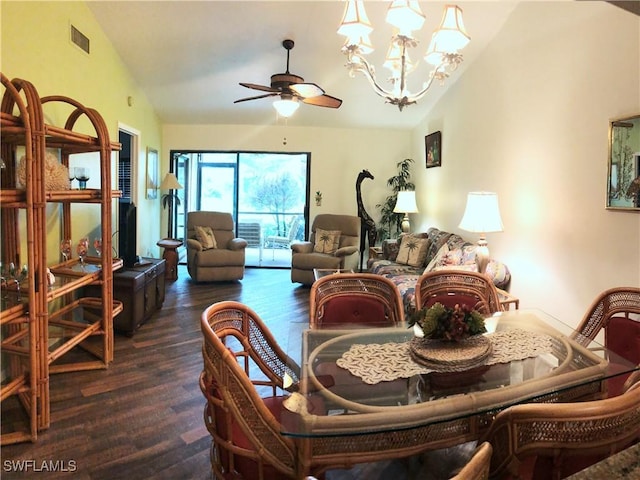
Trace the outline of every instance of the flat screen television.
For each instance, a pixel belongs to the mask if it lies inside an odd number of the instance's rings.
[[[119,202],[118,237],[118,253],[120,258],[122,258],[125,267],[132,267],[138,264],[140,260],[136,252],[137,246],[137,210],[136,205],[132,202],[130,198],[121,198]]]

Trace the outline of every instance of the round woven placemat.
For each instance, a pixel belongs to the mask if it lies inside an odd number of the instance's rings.
[[[477,335],[457,342],[442,340],[436,340],[416,337],[411,340],[409,348],[411,357],[415,362],[425,366],[438,372],[454,372],[466,370],[482,364],[492,352],[492,345],[489,339],[482,335]]]

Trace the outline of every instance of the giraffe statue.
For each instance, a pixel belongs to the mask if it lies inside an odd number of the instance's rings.
[[[357,177],[356,186],[356,198],[358,211],[358,215],[361,219],[360,242],[360,270],[362,270],[363,266],[365,243],[365,233],[366,231],[369,247],[374,247],[377,239],[377,231],[375,222],[365,209],[362,201],[361,190],[361,184],[366,177],[373,180],[374,176],[367,170],[362,170]]]

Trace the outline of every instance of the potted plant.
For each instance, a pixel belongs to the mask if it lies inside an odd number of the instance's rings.
[[[391,177],[387,181],[387,185],[392,191],[382,203],[376,205],[381,214],[380,222],[377,228],[378,238],[381,241],[390,238],[394,235],[397,236],[401,229],[401,225],[403,214],[394,212],[398,192],[404,190],[415,190],[415,185],[410,180],[411,175],[410,168],[413,162],[412,158],[407,158],[397,163],[397,174]]]

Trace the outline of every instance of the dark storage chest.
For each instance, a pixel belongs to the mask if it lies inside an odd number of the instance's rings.
[[[113,295],[115,299],[123,303],[123,311],[113,319],[114,328],[117,332],[132,336],[137,328],[149,319],[155,311],[161,308],[165,298],[165,273],[166,263],[164,259],[142,258],[139,266],[121,269],[113,272]],[[95,292],[99,291],[99,287],[89,286],[87,292],[88,296],[94,296]]]

